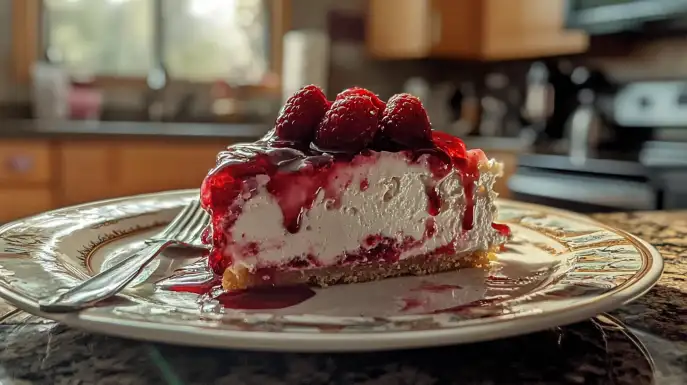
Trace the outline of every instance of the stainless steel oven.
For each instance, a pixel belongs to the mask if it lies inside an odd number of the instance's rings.
[[[648,23],[662,23],[674,25],[674,28],[683,29],[687,24],[687,0],[568,0],[567,5],[566,24],[568,28],[580,29],[592,34],[606,34],[639,30]]]

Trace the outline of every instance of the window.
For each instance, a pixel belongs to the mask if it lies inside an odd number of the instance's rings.
[[[42,0],[43,46],[51,59],[58,59],[71,70],[104,76],[144,78],[155,66],[164,65],[172,79],[199,81],[210,81],[221,79],[240,84],[258,84],[270,70],[270,57],[277,59],[273,40],[282,38],[273,34],[275,26],[272,4],[283,0]]]

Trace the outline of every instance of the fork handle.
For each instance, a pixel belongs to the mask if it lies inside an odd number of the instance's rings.
[[[173,241],[159,241],[148,244],[140,250],[132,254],[116,264],[111,268],[100,273],[67,291],[39,300],[39,307],[41,311],[51,313],[76,311],[93,305],[117,294],[138,276],[148,264],[152,261],[166,248],[176,242]]]

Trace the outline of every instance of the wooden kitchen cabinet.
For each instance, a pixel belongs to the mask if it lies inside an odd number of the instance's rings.
[[[59,162],[60,168],[58,200],[63,205],[67,205],[108,198],[177,189],[198,188],[207,172],[213,165],[218,152],[228,145],[220,140],[186,142],[152,139],[148,140],[74,141],[59,145]]]
[[[47,188],[25,187],[2,187],[0,190],[0,224],[12,220],[40,213],[52,209],[54,205],[53,195],[51,190]]]
[[[47,141],[9,140],[0,142],[0,184],[6,185],[27,184],[37,186],[45,186],[50,183],[51,175],[50,162],[52,151],[51,143]]]
[[[191,143],[171,142],[165,143],[146,141],[119,144],[115,149],[118,167],[117,175],[118,185],[118,194],[127,195],[176,189],[199,188],[209,169],[214,165],[218,152],[227,146],[220,142],[212,143]]]
[[[177,189],[199,188],[204,177],[214,164],[218,152],[231,143],[224,139],[200,139],[188,140],[160,138],[137,139],[121,137],[110,137],[93,139],[0,139],[0,223],[58,208],[81,203],[130,195]]]
[[[90,201],[109,198],[116,196],[114,175],[119,167],[114,159],[111,143],[107,141],[89,140],[80,140],[60,143],[58,152],[59,178],[58,188],[56,194],[59,202],[64,206]]]
[[[367,39],[368,52],[375,57],[385,59],[423,58],[432,57],[483,60],[496,60],[519,59],[577,53],[585,51],[588,45],[588,38],[584,32],[564,29],[565,0],[369,0]]]
[[[54,180],[52,170],[53,146],[48,140],[35,141],[16,139],[0,141],[0,223],[10,220],[35,214],[52,208],[53,202],[52,188]]]

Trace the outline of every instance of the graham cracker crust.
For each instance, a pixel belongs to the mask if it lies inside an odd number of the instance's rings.
[[[453,254],[431,255],[421,255],[412,257],[392,263],[374,262],[363,264],[344,266],[334,266],[277,271],[262,269],[252,272],[241,266],[231,267],[225,270],[222,279],[222,285],[225,290],[235,290],[267,286],[285,286],[301,284],[306,284],[323,287],[339,284],[358,283],[410,275],[420,276],[456,270],[461,268],[484,267],[488,266],[493,257],[493,251],[480,251]]]

